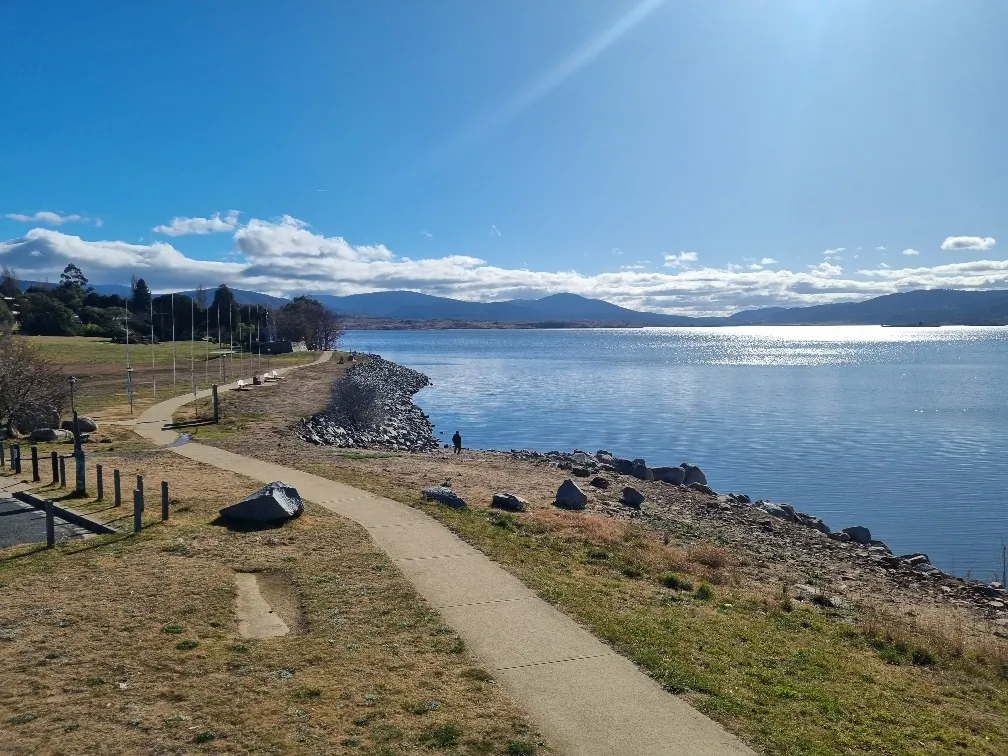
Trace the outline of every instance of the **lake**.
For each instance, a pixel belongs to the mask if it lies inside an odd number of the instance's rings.
[[[609,451],[619,456],[645,458],[650,465],[694,462],[703,468],[713,488],[791,504],[821,517],[834,529],[861,524],[898,553],[924,550],[940,568],[989,580],[1001,569],[1002,540],[1008,540],[1008,327],[889,328],[869,326],[777,327],[550,330],[359,331],[347,333],[345,347],[374,353],[429,374],[434,386],[420,392],[415,400],[431,417],[443,442],[458,428],[467,448]]]

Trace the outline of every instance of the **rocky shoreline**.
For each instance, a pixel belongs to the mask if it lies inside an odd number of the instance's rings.
[[[1008,637],[1008,591],[1004,585],[950,575],[934,566],[924,553],[894,554],[886,544],[873,538],[868,528],[857,524],[835,532],[817,516],[798,511],[789,504],[758,500],[741,493],[717,493],[699,466],[685,462],[676,466],[649,466],[644,459],[622,459],[604,451],[542,452],[514,449],[506,451],[486,451],[480,455],[503,455],[519,463],[552,468],[569,473],[554,504],[577,511],[587,507],[612,518],[635,519],[665,532],[680,529],[683,523],[712,528],[745,545],[748,553],[774,560],[789,559],[797,564],[816,563],[830,573],[829,588],[798,585],[800,591],[815,592],[820,600],[841,604],[854,585],[859,591],[880,592],[887,584],[907,595],[967,608],[994,622],[997,633]],[[429,418],[413,401],[414,394],[431,383],[426,375],[370,354],[347,371],[345,378],[374,388],[381,406],[380,420],[372,427],[361,429],[338,423],[333,412],[323,412],[298,423],[296,433],[310,443],[337,447],[438,454],[439,445]],[[618,499],[608,494],[610,486],[619,491]],[[839,595],[820,595],[835,589]],[[596,493],[589,498],[581,488]]]
[[[298,423],[295,431],[299,437],[312,443],[347,448],[374,449],[392,451],[424,452],[437,447],[438,443],[433,433],[433,425],[427,415],[412,401],[412,397],[423,388],[430,385],[430,379],[424,374],[383,359],[376,355],[366,355],[364,359],[350,368],[340,380],[353,382],[374,392],[377,405],[376,422],[360,428],[339,420],[332,410],[317,414]]]

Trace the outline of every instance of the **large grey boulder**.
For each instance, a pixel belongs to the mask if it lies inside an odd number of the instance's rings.
[[[96,423],[92,418],[84,416],[78,416],[78,425],[81,433],[87,433],[96,432],[98,428]],[[73,420],[71,419],[62,421],[61,428],[68,431],[73,432]]]
[[[632,487],[624,487],[622,490],[622,495],[621,500],[625,505],[639,509],[645,498],[642,492]]]
[[[829,527],[821,518],[796,511],[795,516],[795,521],[809,528],[817,530],[827,535],[832,531]]]
[[[491,507],[508,511],[517,512],[525,512],[528,506],[528,502],[520,497],[510,493],[495,493],[492,498]]]
[[[685,478],[685,470],[681,467],[671,467],[664,466],[660,467],[651,468],[655,480],[661,481],[675,485],[682,485]]]
[[[426,498],[456,509],[461,509],[467,506],[466,502],[450,488],[445,486],[435,486],[422,489],[422,495]]]
[[[587,496],[571,479],[567,479],[559,486],[556,496],[555,505],[560,508],[576,510],[583,510],[587,504]]]
[[[632,476],[641,480],[648,481],[654,479],[653,471],[647,467],[643,461],[636,461],[631,472]]]
[[[220,510],[220,515],[229,520],[258,524],[277,523],[299,516],[304,510],[302,500],[296,488],[282,482],[272,482],[254,492],[240,501]]]
[[[870,530],[868,528],[861,526],[851,526],[853,527],[844,528],[841,532],[849,536],[851,541],[863,545],[868,545],[872,542]]]
[[[683,485],[688,486],[693,483],[700,483],[706,485],[708,482],[702,470],[698,466],[684,462],[680,466],[684,471],[684,480]]]
[[[711,495],[716,495],[716,492],[712,488],[705,484],[697,482],[689,483],[688,489],[704,494]]]
[[[619,458],[614,458],[611,463],[618,474],[625,475],[630,475],[634,469],[635,463],[630,460]]]
[[[794,509],[789,505],[782,505],[767,501],[760,501],[756,505],[772,516],[787,520],[793,523],[795,516]]]
[[[48,428],[37,428],[30,433],[30,440],[34,442],[49,443],[68,443],[73,441],[73,434],[69,431],[60,429]]]

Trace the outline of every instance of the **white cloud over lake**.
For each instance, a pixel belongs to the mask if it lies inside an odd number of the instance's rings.
[[[500,267],[475,256],[460,254],[418,259],[398,255],[382,244],[354,244],[341,237],[319,234],[298,218],[283,216],[273,220],[252,219],[235,227],[230,246],[222,242],[218,261],[191,258],[169,242],[133,243],[117,240],[91,240],[52,229],[34,228],[23,235],[0,243],[0,264],[14,267],[24,280],[56,279],[67,262],[78,264],[93,282],[126,283],[132,273],[144,277],[155,291],[222,284],[280,295],[303,293],[347,294],[402,289],[472,300],[486,301],[569,292],[606,300],[627,307],[679,314],[715,314],[766,306],[795,306],[853,300],[918,288],[1008,288],[1008,261],[980,260],[928,267],[889,268],[882,265],[850,272],[828,260],[796,270],[763,268],[774,263],[770,257],[748,266],[711,267],[699,265],[696,251],[665,256],[666,269],[655,271],[629,266],[619,270],[590,274],[573,270],[555,271]]]

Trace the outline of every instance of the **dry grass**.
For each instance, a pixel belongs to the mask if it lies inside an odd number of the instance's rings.
[[[191,376],[202,389],[214,382],[222,382],[225,376],[231,381],[243,375],[250,380],[252,369],[266,368],[266,359],[255,356],[251,362],[248,356],[223,356],[201,341],[193,344],[193,370],[190,374],[190,342],[180,341],[174,344],[175,369],[173,369],[173,343],[163,343],[153,346],[129,345],[130,362],[133,366],[134,414],[138,415],[156,401],[191,392]],[[26,337],[41,348],[42,353],[61,366],[65,373],[77,377],[78,410],[83,414],[104,419],[129,417],[129,404],[126,392],[126,345],[112,343],[107,339],[92,337],[34,337]],[[303,352],[270,357],[270,367],[304,364],[317,358],[317,353]]]
[[[423,601],[361,529],[323,509],[310,505],[303,516],[278,529],[238,533],[210,524],[218,509],[256,487],[252,482],[163,451],[136,449],[101,454],[105,470],[120,469],[126,482],[143,473],[150,496],[142,533],[64,542],[51,552],[27,545],[0,553],[0,727],[4,753],[69,752],[191,752],[206,744],[220,752],[320,753],[354,749],[373,754],[414,752],[440,733],[457,733],[451,753],[506,753],[509,745],[539,741],[524,715],[464,651],[457,637]],[[234,572],[262,571],[297,599],[305,624],[301,635],[263,640],[240,639],[236,630]],[[131,512],[89,499],[75,504],[112,524],[129,524]],[[161,524],[157,494],[161,479],[169,481],[172,517]]]

